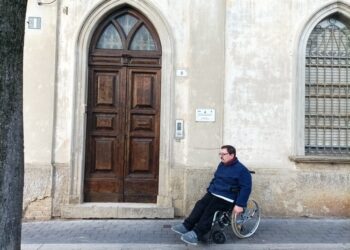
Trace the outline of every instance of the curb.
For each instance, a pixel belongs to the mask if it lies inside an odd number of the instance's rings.
[[[229,244],[217,245],[213,244],[209,245],[200,244],[197,246],[191,246],[183,244],[137,244],[130,243],[126,244],[22,244],[20,249],[27,250],[95,250],[138,250],[142,249],[149,250],[167,250],[169,249],[174,250],[195,249],[199,250],[200,249],[228,250],[235,249],[240,250],[350,250],[350,243],[343,244],[339,243],[329,244],[331,243],[321,244],[252,244]]]

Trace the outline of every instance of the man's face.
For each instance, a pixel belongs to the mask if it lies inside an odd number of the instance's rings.
[[[224,163],[224,164],[232,160],[233,158],[234,160],[234,154],[229,154],[226,148],[222,149],[221,148],[219,155],[222,163]]]

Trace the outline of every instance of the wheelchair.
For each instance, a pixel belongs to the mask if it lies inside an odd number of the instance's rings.
[[[209,239],[217,244],[221,244],[225,243],[227,238],[225,232],[225,228],[231,227],[234,234],[240,239],[247,238],[253,235],[256,231],[259,225],[260,221],[261,212],[258,204],[254,199],[249,199],[247,203],[247,207],[245,207],[242,213],[236,216],[232,211],[216,211],[214,215],[211,230],[209,234]],[[239,192],[239,189],[232,188],[231,191],[234,192]],[[250,173],[254,174],[254,171],[250,171]]]

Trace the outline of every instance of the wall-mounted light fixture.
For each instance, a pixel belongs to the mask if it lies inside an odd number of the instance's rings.
[[[68,6],[64,6],[66,7],[63,7],[63,13],[67,15],[68,15],[68,9],[69,11]]]
[[[48,5],[53,3],[57,1],[55,0],[53,0],[49,2],[43,2],[42,0],[38,0],[37,4],[38,2],[38,5]]]

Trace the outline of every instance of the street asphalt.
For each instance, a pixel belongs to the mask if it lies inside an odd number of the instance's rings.
[[[172,249],[178,250],[183,249],[239,249],[256,250],[260,249],[307,250],[311,249],[324,250],[345,249],[350,250],[350,219],[329,219],[291,218],[285,219],[263,218],[256,233],[248,239],[238,239],[228,227],[226,231],[227,241],[223,244],[216,244],[212,242],[201,243],[196,246],[191,246],[182,242],[179,235],[170,230],[171,226],[182,221],[178,219],[138,219],[82,220],[64,220],[34,221],[22,222],[22,249],[27,250],[38,249],[42,250],[55,249],[75,250],[79,249],[98,250],[117,249],[130,250],[147,249],[151,250]]]

